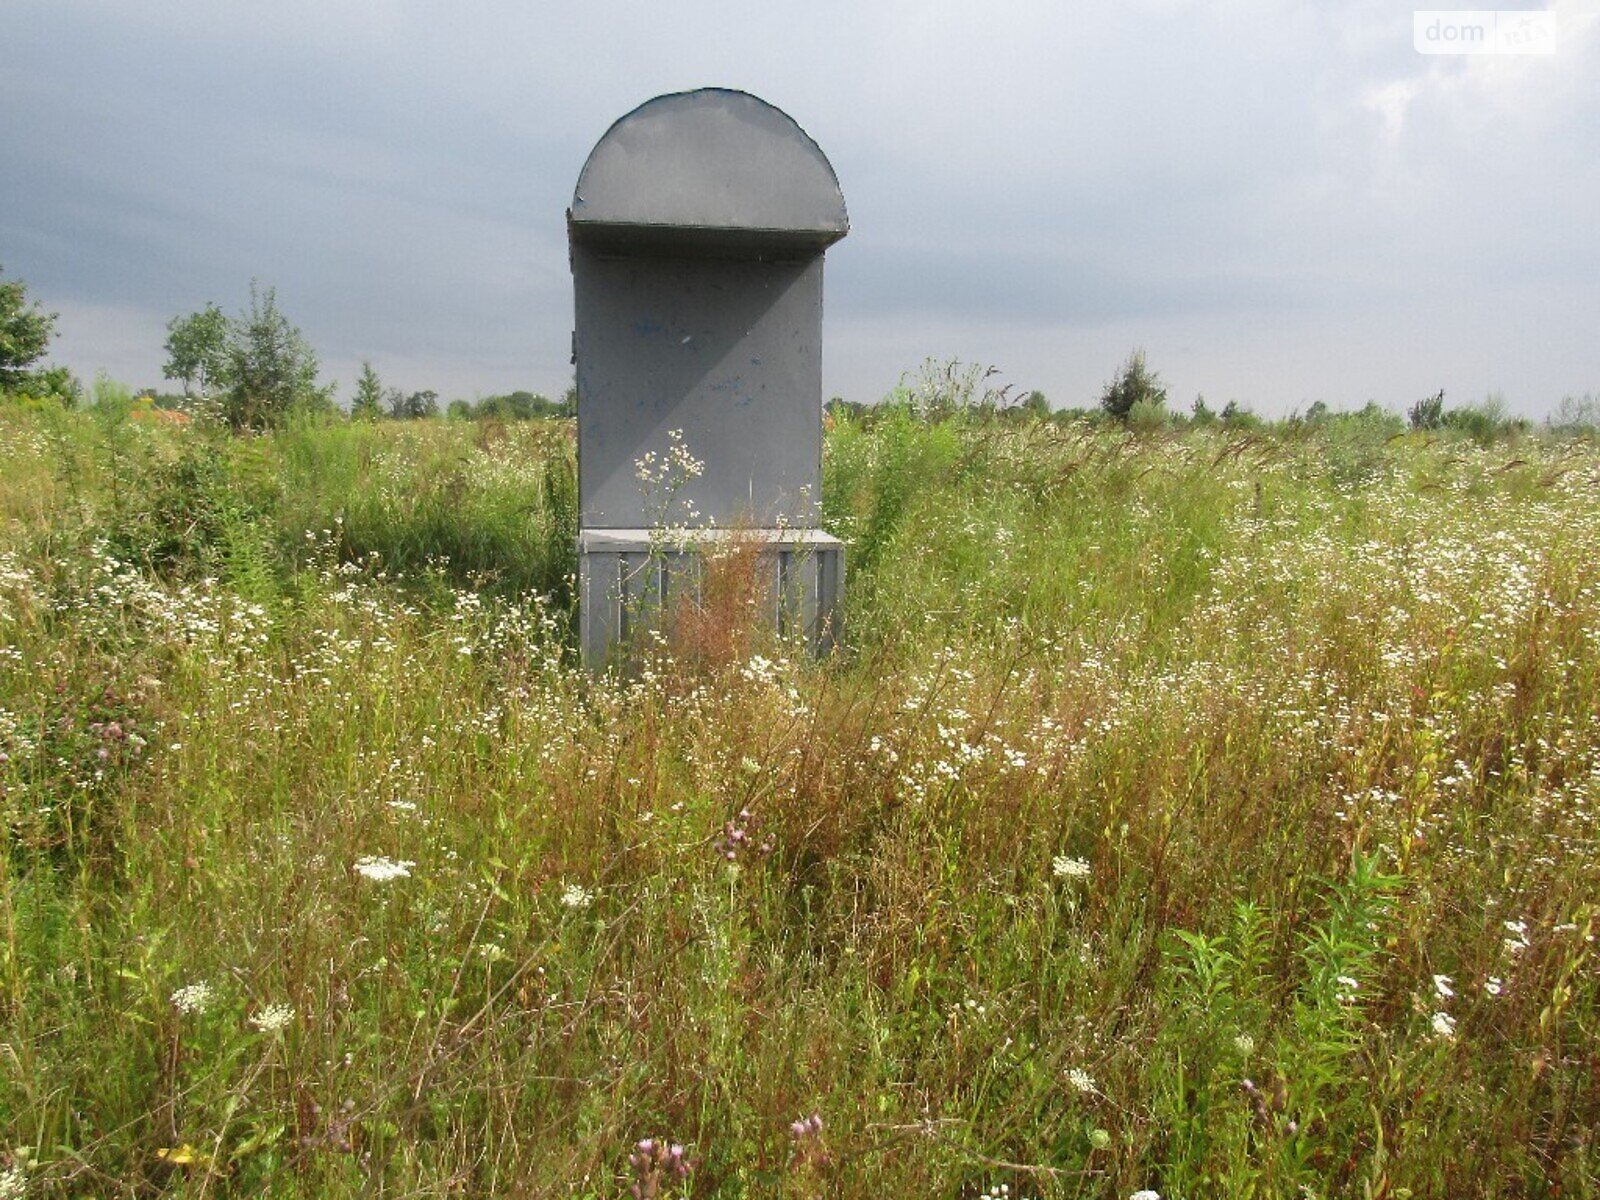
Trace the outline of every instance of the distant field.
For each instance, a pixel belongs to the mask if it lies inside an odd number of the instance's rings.
[[[1600,1196],[1600,449],[1591,441],[1406,434],[1358,416],[1258,429],[1157,429],[961,414],[930,423],[901,408],[839,420],[824,451],[827,526],[849,543],[845,649],[817,665],[754,626],[735,587],[621,680],[585,676],[570,650],[575,488],[570,422],[307,424],[255,438],[98,412],[0,411],[0,1196],[665,1196],[1110,1198]]]

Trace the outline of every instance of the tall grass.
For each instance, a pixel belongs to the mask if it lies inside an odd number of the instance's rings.
[[[957,417],[931,424],[893,410],[839,423],[826,444],[825,517],[850,546],[847,646],[818,665],[759,633],[662,649],[628,679],[589,679],[570,655],[572,452],[568,425],[309,425],[247,440],[90,417],[0,412],[0,1129],[0,1187],[42,1195],[534,1195],[861,1196],[1010,1197],[1595,1195],[1600,1098],[1594,946],[1600,777],[1600,462],[1590,446],[1314,430],[1151,432]],[[667,1168],[647,1138],[684,1146],[688,1176]]]

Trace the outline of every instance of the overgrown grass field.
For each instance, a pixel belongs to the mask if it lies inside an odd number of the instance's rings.
[[[1370,422],[1180,432],[956,415],[930,422],[897,406],[832,428],[824,462],[827,524],[849,544],[845,647],[819,664],[760,630],[736,598],[707,616],[720,636],[668,639],[626,676],[589,678],[570,650],[575,488],[570,423],[323,423],[246,438],[100,413],[0,412],[0,1196],[1073,1197],[1595,1196],[1600,1193],[1600,1054],[1596,951],[1600,827],[1600,451],[1585,441],[1402,436]]]

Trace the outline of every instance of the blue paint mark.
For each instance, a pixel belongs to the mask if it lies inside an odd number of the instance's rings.
[[[633,326],[635,332],[641,336],[665,336],[667,332],[666,328],[660,324],[647,319],[642,319],[635,322]]]

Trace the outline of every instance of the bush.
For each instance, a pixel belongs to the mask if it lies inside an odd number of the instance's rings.
[[[1161,404],[1147,399],[1141,399],[1134,404],[1125,417],[1128,427],[1140,433],[1150,433],[1165,427],[1169,420],[1169,415]]]
[[[252,281],[249,308],[236,319],[228,320],[215,305],[168,324],[166,377],[183,380],[186,392],[198,387],[198,400],[215,405],[217,412],[235,432],[280,427],[296,412],[326,412],[332,409],[332,387],[317,386],[318,358],[301,333],[278,309],[274,289],[259,290]]]
[[[1418,401],[1408,410],[1408,424],[1413,431],[1432,431],[1440,429],[1444,422],[1444,392],[1442,388],[1437,394]]]
[[[1555,413],[1547,420],[1551,432],[1572,435],[1592,435],[1600,431],[1600,397],[1588,393],[1581,397],[1567,396],[1562,399]]]
[[[1260,429],[1263,424],[1262,420],[1245,406],[1240,405],[1236,399],[1230,399],[1221,414],[1221,421],[1225,426],[1235,429]]]
[[[1011,406],[1011,385],[998,385],[993,382],[1000,372],[996,367],[965,363],[956,360],[940,361],[929,357],[916,373],[907,372],[881,407],[902,409],[920,421],[932,423],[947,420],[960,414],[994,414]]]
[[[1119,420],[1127,420],[1137,404],[1143,403],[1148,407],[1162,408],[1166,401],[1166,391],[1157,374],[1148,368],[1143,349],[1136,349],[1130,354],[1117,377],[1107,384],[1100,401],[1101,409],[1108,415]]]
[[[1447,428],[1464,433],[1480,444],[1486,445],[1503,438],[1514,437],[1528,431],[1529,423],[1526,419],[1514,416],[1507,412],[1503,397],[1497,393],[1492,393],[1479,403],[1452,410],[1444,414],[1443,424]]]

